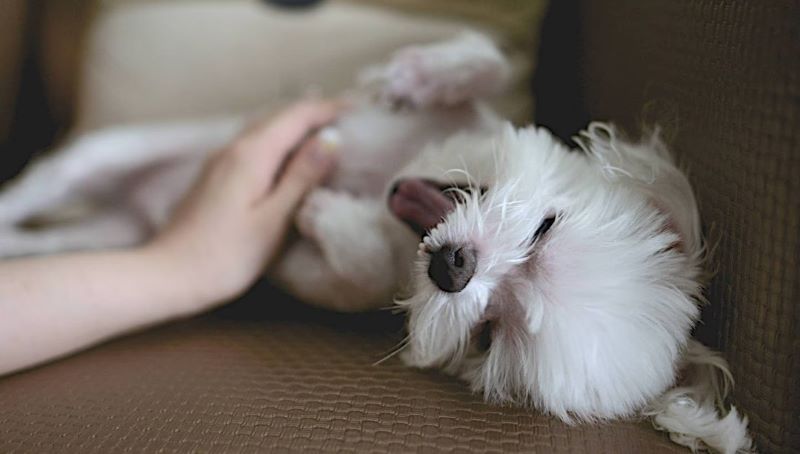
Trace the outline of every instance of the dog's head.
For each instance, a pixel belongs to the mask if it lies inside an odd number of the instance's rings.
[[[458,136],[427,152],[399,177],[389,197],[389,207],[397,217],[424,234],[407,296],[397,303],[408,311],[408,340],[403,360],[416,367],[440,367],[464,377],[491,400],[527,402],[565,418],[606,418],[630,414],[674,381],[675,367],[698,313],[702,245],[696,206],[687,180],[672,162],[655,134],[647,143],[633,144],[621,140],[610,125],[594,124],[582,135],[583,152],[568,149],[542,128],[515,129],[509,126],[492,135]]]

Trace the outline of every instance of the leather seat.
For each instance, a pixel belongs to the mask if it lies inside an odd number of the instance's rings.
[[[129,336],[55,363],[0,380],[0,452],[115,452],[119,451],[306,452],[322,451],[393,452],[427,451],[490,452],[684,452],[645,422],[620,422],[595,426],[570,426],[528,409],[488,405],[459,381],[436,372],[406,369],[396,357],[374,366],[401,340],[402,319],[387,312],[357,315],[333,314],[301,307],[265,286],[254,291],[233,306],[203,317]]]

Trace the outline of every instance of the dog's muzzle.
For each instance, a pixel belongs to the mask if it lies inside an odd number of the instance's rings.
[[[448,213],[453,210],[458,200],[455,192],[446,190],[454,186],[440,185],[429,180],[414,178],[400,180],[390,193],[389,207],[393,214],[421,236],[423,236],[443,220]],[[431,257],[428,269],[428,275],[438,288],[446,292],[458,292],[464,289],[475,273],[477,258],[475,249],[467,245],[451,245],[447,244],[435,251],[430,251]],[[468,192],[471,188],[455,186]]]

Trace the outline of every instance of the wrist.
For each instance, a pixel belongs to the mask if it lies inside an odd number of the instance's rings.
[[[203,253],[191,245],[184,245],[179,242],[161,241],[157,240],[140,247],[133,252],[145,263],[150,264],[155,271],[161,275],[164,286],[171,288],[177,299],[185,301],[185,307],[188,312],[198,312],[233,299],[243,292],[249,283],[245,281],[236,267],[225,266],[211,254]]]
[[[212,307],[224,300],[224,289],[220,285],[218,281],[209,277],[202,267],[198,265],[191,254],[187,254],[179,248],[160,242],[152,242],[131,251],[135,258],[153,277],[149,284],[155,287],[163,296],[162,301],[173,301],[178,315],[190,315]]]

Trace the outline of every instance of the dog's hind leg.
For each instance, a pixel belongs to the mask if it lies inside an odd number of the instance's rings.
[[[0,257],[4,258],[92,249],[100,249],[132,246],[141,242],[149,235],[149,224],[144,220],[136,216],[130,210],[114,209],[114,210],[98,213],[81,220],[62,225],[33,230],[0,227]]]
[[[0,193],[0,225],[11,226],[22,223],[32,217],[56,211],[74,201],[107,195],[125,181],[125,177],[139,169],[162,161],[179,159],[184,156],[206,153],[220,146],[230,139],[240,127],[240,121],[226,119],[207,122],[195,122],[158,126],[120,127],[80,136],[62,148],[36,161],[20,176],[6,185]]]
[[[14,180],[6,184],[0,195],[0,226],[12,227],[23,222],[36,215],[59,208],[78,198],[74,187],[82,177],[79,170],[74,168],[82,164],[89,174],[94,173],[95,167],[92,162],[72,162],[72,154],[67,149],[51,157],[44,158],[37,161]]]
[[[418,107],[441,106],[455,106],[471,100],[484,98],[499,92],[507,86],[511,73],[511,67],[506,59],[490,38],[475,32],[465,32],[450,40],[429,45],[409,47],[400,50],[385,68],[380,76],[384,81],[384,96],[390,100],[403,102]]]

